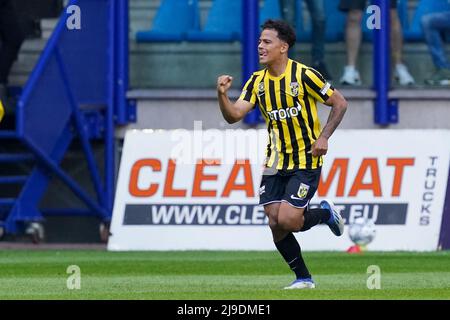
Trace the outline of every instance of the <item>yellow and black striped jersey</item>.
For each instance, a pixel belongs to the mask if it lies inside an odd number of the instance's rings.
[[[4,115],[4,110],[3,105],[1,99],[0,102],[0,122],[1,122]]]
[[[268,127],[269,139],[266,152],[266,167],[277,169],[313,169],[322,166],[322,157],[314,157],[311,153],[311,147],[322,131],[317,113],[317,101],[323,103],[331,96],[334,90],[330,83],[326,82],[319,72],[298,62],[289,59],[285,72],[276,78],[265,69],[253,73],[245,85],[239,99],[258,105]]]

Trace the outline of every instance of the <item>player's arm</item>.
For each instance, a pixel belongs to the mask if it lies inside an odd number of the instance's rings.
[[[239,99],[234,103],[231,102],[228,96],[228,91],[231,86],[232,82],[232,77],[228,75],[223,75],[218,78],[217,83],[217,89],[219,105],[223,116],[226,121],[230,124],[237,122],[244,118],[247,113],[254,107],[253,103],[240,99]]]
[[[342,120],[346,111],[348,104],[346,100],[340,92],[336,88],[331,95],[324,103],[329,106],[331,106],[331,110],[326,124],[322,130],[321,134],[315,142],[312,147],[312,155],[317,156],[326,155],[328,148],[328,140],[336,129]]]
[[[347,102],[341,93],[323,78],[321,74],[312,68],[309,68],[304,72],[302,80],[304,80],[307,85],[308,94],[311,94],[317,101],[332,107],[327,122],[318,138],[312,145],[311,152],[313,156],[317,156],[326,155],[328,148],[328,140],[331,136],[341,121],[347,109]]]

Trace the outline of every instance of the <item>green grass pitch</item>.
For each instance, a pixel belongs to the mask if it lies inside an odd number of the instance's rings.
[[[177,299],[215,299],[219,300],[236,299],[437,299],[450,299],[450,252],[417,253],[401,252],[390,253],[368,252],[358,255],[353,255],[341,252],[305,252],[304,257],[318,288],[312,290],[281,290],[293,280],[293,275],[277,252],[188,251],[184,252],[110,252],[94,250],[78,250],[50,251],[2,250],[0,254],[0,300],[7,299],[156,299],[160,300]],[[381,268],[381,290],[368,290],[367,285],[367,267],[375,264]],[[66,273],[68,265],[78,265],[81,271],[81,289],[72,291],[67,288],[67,280],[70,275]]]

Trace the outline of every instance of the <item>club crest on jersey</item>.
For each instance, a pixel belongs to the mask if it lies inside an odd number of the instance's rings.
[[[291,92],[292,96],[297,97],[299,93],[299,86],[298,82],[291,82],[290,85]]]
[[[264,84],[263,82],[260,82],[258,86],[258,91],[257,95],[260,96],[261,96],[265,93],[265,89]]]
[[[297,193],[298,198],[303,199],[307,196],[310,186],[303,183],[301,183]]]

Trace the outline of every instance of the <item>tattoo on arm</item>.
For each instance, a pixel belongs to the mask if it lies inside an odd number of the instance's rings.
[[[324,127],[320,135],[320,136],[325,138],[328,139],[333,133],[340,123],[346,111],[346,108],[338,107],[332,107],[328,118],[327,123]]]

